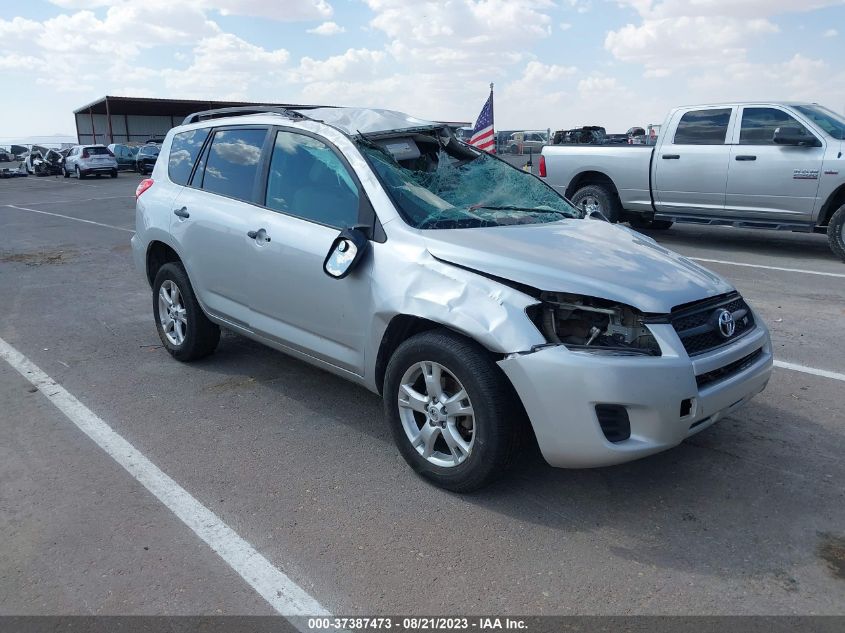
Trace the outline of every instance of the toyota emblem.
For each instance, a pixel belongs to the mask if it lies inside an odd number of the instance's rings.
[[[720,334],[723,338],[728,339],[734,335],[736,326],[732,313],[728,310],[722,309],[717,314],[717,323]]]

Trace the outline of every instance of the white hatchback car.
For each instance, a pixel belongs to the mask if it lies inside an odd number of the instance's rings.
[[[168,133],[151,176],[137,187],[137,231],[132,241],[136,264],[151,286],[154,321],[163,344],[174,357],[187,362],[213,352],[222,326],[347,378],[383,396],[386,417],[402,455],[415,470],[443,487],[464,492],[481,487],[503,471],[521,441],[534,436],[547,462],[559,467],[591,467],[620,463],[671,448],[740,407],[766,386],[772,367],[772,348],[765,324],[727,281],[639,233],[585,214],[536,177],[458,141],[444,125],[384,110],[324,108],[307,110],[239,109],[198,113]]]

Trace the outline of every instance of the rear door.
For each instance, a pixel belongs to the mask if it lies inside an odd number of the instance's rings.
[[[174,182],[187,184],[174,201],[170,232],[177,241],[194,290],[207,310],[244,328],[249,328],[248,260],[252,241],[247,235],[253,224],[259,170],[268,128],[260,126],[233,126],[215,129],[209,137],[209,129],[199,129],[175,134],[167,163],[170,177]],[[204,143],[204,148],[198,160],[199,152]]]
[[[653,167],[655,176],[653,185],[656,206],[659,212],[697,215],[701,216],[720,215],[724,213],[726,188],[731,149],[729,142],[729,134],[734,116],[734,108],[722,106],[703,108],[677,112],[669,127],[669,132],[672,136],[666,138],[655,153]]]
[[[818,138],[790,114],[781,108],[772,106],[745,106],[740,109],[740,123],[734,137],[731,155],[726,196],[726,212],[731,215],[785,222],[811,222],[817,194],[825,149],[823,140]],[[800,129],[819,146],[777,146],[773,141],[774,130],[779,127],[792,127]]]

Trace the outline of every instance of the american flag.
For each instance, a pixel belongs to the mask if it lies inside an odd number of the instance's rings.
[[[491,90],[490,95],[483,108],[475,124],[469,144],[491,153],[495,153],[494,113],[493,110],[493,92],[491,83]]]

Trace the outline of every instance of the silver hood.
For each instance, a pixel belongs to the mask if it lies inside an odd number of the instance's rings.
[[[648,313],[668,313],[675,306],[730,292],[734,289],[722,278],[690,260],[659,245],[650,238],[623,227],[589,219],[569,219],[554,223],[508,226],[492,228],[433,230],[423,232],[428,251],[439,259],[542,290],[572,293],[617,301]]]

